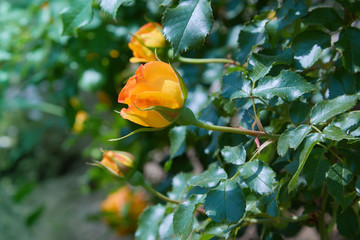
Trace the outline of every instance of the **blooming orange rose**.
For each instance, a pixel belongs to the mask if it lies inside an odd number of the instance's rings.
[[[187,92],[186,88],[180,76],[169,64],[159,61],[154,61],[140,66],[137,70],[134,76],[130,78],[125,86],[121,91],[117,102],[126,104],[129,106],[127,109],[123,108],[120,113],[123,118],[144,126],[148,126],[156,128],[161,128],[166,126],[175,121],[180,112],[183,107],[186,98]]]
[[[103,159],[98,163],[116,175],[120,177],[123,177],[133,169],[133,164],[134,158],[130,153],[121,151],[104,151],[103,155]]]
[[[134,63],[139,62],[148,62],[157,60],[155,55],[152,49],[157,48],[161,48],[166,46],[166,41],[162,34],[162,27],[160,24],[151,22],[142,26],[133,36],[130,41],[128,45],[133,52],[134,57],[130,58],[130,62]]]
[[[101,207],[102,212],[105,213],[105,220],[111,225],[115,227],[120,235],[123,235],[135,232],[137,220],[142,212],[147,206],[146,196],[144,192],[140,190],[138,191],[133,191],[127,186],[123,186],[113,193],[109,194],[107,198],[102,202]]]

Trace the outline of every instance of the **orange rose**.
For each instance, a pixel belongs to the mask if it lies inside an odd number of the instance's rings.
[[[109,194],[107,198],[103,201],[101,205],[101,209],[105,216],[106,221],[111,225],[115,227],[120,235],[123,235],[135,232],[137,220],[142,212],[147,206],[146,196],[143,191],[133,191],[127,186],[119,188],[116,192]]]
[[[161,48],[166,46],[166,41],[162,34],[162,26],[157,23],[151,23],[151,22],[142,26],[133,36],[130,41],[128,45],[133,52],[134,57],[130,58],[130,62],[134,63],[139,62],[148,62],[157,60],[155,55],[153,49],[157,48]]]
[[[123,118],[144,126],[147,126],[157,128],[162,128],[172,123],[179,115],[186,99],[187,91],[185,86],[180,76],[169,64],[158,61],[154,61],[140,66],[137,70],[134,76],[130,78],[125,86],[121,91],[117,102],[126,104],[129,106],[127,109],[123,108],[120,113]]]
[[[118,151],[104,151],[103,155],[103,159],[99,162],[99,164],[110,171],[114,174],[120,177],[125,177],[125,175],[129,173],[133,168],[134,157],[129,153],[128,152]]]

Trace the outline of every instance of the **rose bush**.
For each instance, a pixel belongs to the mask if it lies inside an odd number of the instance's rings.
[[[156,61],[157,59],[154,53],[154,48],[162,48],[166,46],[166,41],[161,32],[162,28],[161,24],[151,22],[142,26],[133,36],[130,41],[128,45],[133,52],[134,57],[130,58],[130,62],[134,63],[139,62],[145,62]]]
[[[186,99],[187,91],[180,76],[169,64],[158,61],[153,61],[139,67],[134,75],[128,81],[125,86],[121,91],[118,98],[118,102],[126,104],[130,107],[126,108],[123,108],[120,113],[123,118],[144,126],[157,128],[161,128],[167,126],[173,122],[181,112]]]

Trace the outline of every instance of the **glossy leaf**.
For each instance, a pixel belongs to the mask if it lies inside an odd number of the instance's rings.
[[[163,32],[167,40],[169,40],[174,50],[174,55],[178,55],[180,52],[188,50],[189,48],[202,43],[211,30],[213,19],[210,1],[206,0],[182,0],[179,5],[175,8],[168,8],[164,14],[163,19]]]
[[[299,161],[299,165],[296,172],[289,182],[288,188],[289,192],[290,192],[296,189],[298,183],[298,179],[301,172],[307,160],[309,155],[313,148],[316,144],[323,140],[322,136],[318,133],[313,133],[309,135],[308,135],[303,143],[301,148],[300,151]]]
[[[178,126],[173,128],[169,131],[170,147],[170,158],[172,159],[183,154],[185,152],[186,148],[186,141],[185,143],[186,137],[186,126]]]
[[[141,240],[157,239],[158,237],[158,229],[163,219],[165,211],[165,207],[159,204],[157,205],[146,208],[139,218],[137,231],[136,231],[135,235],[136,239]]]
[[[324,128],[323,132],[325,137],[332,140],[339,141],[343,139],[349,139],[347,140],[355,139],[357,138],[351,137],[353,136],[347,134],[343,132],[341,128],[331,124],[332,125],[329,125],[325,128]]]
[[[351,112],[342,114],[337,118],[332,121],[331,125],[333,125],[339,128],[345,133],[350,135],[354,137],[360,137],[360,112],[358,111],[355,111]]]
[[[227,98],[231,100],[239,98],[243,98],[250,97],[251,87],[251,82],[248,80],[246,78],[242,72],[234,72],[224,76],[221,82],[222,90],[222,94],[221,92],[222,97]]]
[[[313,91],[315,88],[302,77],[298,74],[287,70],[283,70],[278,76],[274,77],[265,77],[259,81],[258,85],[253,92],[254,96],[262,97],[266,99],[270,99],[275,96],[278,96],[282,98],[286,101],[293,101],[302,95],[307,92]]]
[[[318,103],[312,108],[310,116],[310,122],[314,124],[318,124],[318,123],[326,121],[333,117],[350,109],[355,105],[357,101],[357,97],[355,96],[348,96],[344,95],[331,100],[324,100]]]
[[[289,110],[289,116],[292,122],[297,125],[298,124],[304,123],[308,117],[309,109],[310,111],[309,104],[306,103],[301,101],[294,101],[296,102],[292,102],[292,103]]]
[[[246,159],[246,151],[243,145],[241,143],[240,145],[232,147],[228,146],[225,146],[221,151],[221,153],[225,161],[229,163],[237,165],[241,165],[245,163]]]
[[[360,196],[360,177],[358,177],[356,182],[356,186],[355,187],[357,195]]]
[[[254,191],[260,194],[269,194],[274,191],[277,184],[275,172],[265,163],[256,159],[254,161],[248,162],[243,165],[239,167],[240,178]]]
[[[309,187],[310,188],[314,189],[319,187],[322,186],[325,180],[326,174],[331,166],[329,160],[323,156],[325,152],[326,151],[322,148],[317,148],[312,150],[309,156],[309,158],[306,162],[304,166],[303,173],[304,171],[305,178]]]
[[[92,0],[78,0],[72,2],[71,6],[66,7],[61,13],[61,16],[63,24],[63,29],[62,34],[65,35],[73,36],[77,36],[77,29],[84,26],[90,22],[92,18]]]
[[[287,130],[282,134],[281,135],[278,141],[277,147],[277,151],[280,156],[285,156],[285,155],[289,148],[296,149],[301,143],[305,138],[310,131],[311,131],[311,127],[308,125],[301,125],[295,129]]]
[[[350,183],[353,177],[351,171],[347,168],[346,164],[345,166],[341,163],[337,163],[332,166],[331,167],[327,173],[326,177],[326,181],[329,194],[334,198],[336,202],[340,203],[343,207],[343,208],[350,204],[351,200],[350,199],[350,203],[344,196],[345,192],[344,187]]]
[[[160,239],[169,239],[174,235],[173,224],[173,217],[174,213],[171,213],[165,217],[159,227],[159,235]]]
[[[256,81],[265,76],[271,69],[273,65],[282,64],[292,65],[293,55],[293,54],[291,50],[287,48],[284,52],[278,55],[270,56],[272,55],[265,55],[257,53],[252,53],[249,62],[250,77],[252,81]]]
[[[330,47],[330,35],[318,30],[312,30],[308,31],[305,31],[296,36],[292,44],[292,48],[294,52],[295,66],[299,69],[305,69],[311,67],[319,58],[321,54],[324,49]]]
[[[214,163],[209,166],[207,170],[200,174],[193,177],[190,181],[190,185],[194,186],[198,186],[206,188],[211,188],[216,186],[220,181],[220,180],[228,178],[227,177],[227,175],[225,171],[220,167]]]
[[[101,0],[100,5],[101,9],[111,15],[114,18],[116,18],[116,14],[119,7],[123,4],[128,4],[134,1],[135,0]]]
[[[337,12],[334,8],[330,8],[320,7],[314,9],[307,14],[309,15],[304,18],[303,17],[303,22],[308,25],[313,25],[322,27],[323,26],[327,28],[332,31],[335,31],[342,26],[343,23],[343,19],[341,19]]]
[[[262,44],[265,42],[266,38],[265,26],[268,21],[267,18],[266,20],[258,21],[253,21],[246,24],[240,31],[240,33],[238,39],[239,46],[240,52],[237,58],[242,64],[246,61],[249,54],[255,46]]]
[[[178,206],[174,213],[173,224],[174,232],[176,236],[181,236],[181,239],[187,239],[191,232],[192,232],[194,221],[194,215],[193,217],[196,202],[195,202],[190,199],[182,203]]]
[[[245,204],[246,204],[244,195],[241,189],[238,184],[235,180],[224,180],[215,188],[211,189],[206,196],[204,205],[206,213],[212,220],[216,222],[220,222],[225,221],[229,223],[235,223],[241,219],[245,212]],[[236,211],[233,210],[236,209]]]
[[[287,1],[283,1],[282,5],[277,9],[276,14],[276,15],[279,20],[279,25],[278,30],[280,30],[287,26],[291,24],[296,20],[306,15],[307,11],[306,2],[302,1],[290,0],[285,0]]]
[[[189,187],[189,182],[192,176],[192,174],[190,173],[178,173],[172,180],[172,190],[166,194],[170,197],[169,198],[181,201],[184,196],[186,193]]]
[[[343,54],[342,60],[343,62],[344,67],[349,71],[355,73],[360,71],[360,42],[357,40],[360,39],[360,30],[356,28],[350,27],[351,28],[347,28],[340,33],[340,37],[338,41],[334,44],[336,48],[340,49]]]

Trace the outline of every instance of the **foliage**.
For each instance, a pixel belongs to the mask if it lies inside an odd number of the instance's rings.
[[[23,172],[17,165],[28,153],[36,156],[38,143],[54,128],[67,129],[68,133],[62,137],[69,148],[79,140],[81,135],[89,135],[93,138],[87,145],[86,157],[101,158],[93,149],[100,144],[109,148],[130,151],[138,161],[136,168],[141,172],[153,149],[162,153],[160,161],[168,176],[157,188],[168,196],[144,186],[163,201],[146,209],[140,217],[135,237],[139,239],[203,239],[240,237],[248,226],[255,223],[262,238],[280,238],[299,232],[301,227],[313,222],[322,239],[328,239],[336,223],[339,234],[350,239],[359,238],[360,166],[358,159],[360,152],[360,125],[359,104],[360,90],[359,1],[299,1],[295,0],[273,1],[219,1],[215,0],[147,1],[76,0],[43,2],[39,0],[37,5],[31,5],[33,12],[25,10],[28,4],[11,4],[7,1],[0,3],[0,13],[4,10],[0,23],[6,33],[0,35],[0,74],[1,94],[0,111],[8,123],[20,116],[18,135],[11,135],[4,122],[0,126],[13,145],[0,150],[7,153],[10,161],[0,165],[0,171],[10,175]],[[162,23],[170,51],[157,56],[172,65],[182,77],[188,90],[188,95],[183,112],[193,111],[197,120],[192,125],[181,118],[168,127],[154,132],[141,129],[122,141],[106,143],[108,139],[124,136],[138,127],[110,112],[121,109],[116,103],[118,93],[137,67],[128,63],[130,52],[127,46],[131,34],[146,22],[140,15],[151,21]],[[70,132],[79,110],[85,110],[87,118],[80,133]],[[26,95],[32,86],[36,86],[36,97]],[[33,110],[44,114],[37,118],[33,118]],[[62,119],[54,125],[49,124],[54,117]],[[32,125],[42,131],[30,131]],[[330,222],[325,221],[325,215],[330,216]],[[17,21],[22,14],[24,21]],[[41,125],[42,120],[50,125]]]

